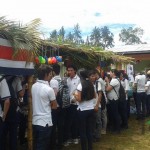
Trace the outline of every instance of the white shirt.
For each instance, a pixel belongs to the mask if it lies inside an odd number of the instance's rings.
[[[7,82],[6,83],[6,79],[3,79],[0,83],[0,94],[1,100],[5,100],[6,98],[10,98],[10,93]],[[2,118],[2,108],[0,104],[0,115]],[[0,78],[2,77],[1,75]]]
[[[12,85],[13,89],[14,87],[15,94],[16,94],[22,90],[22,88],[21,79],[18,77],[17,77],[13,80]],[[17,95],[15,95],[16,97],[17,99]]]
[[[52,87],[53,88],[56,95],[57,95],[57,94],[59,91],[59,84],[58,80],[61,80],[61,77],[60,76],[56,76],[52,78],[50,82],[50,87]],[[59,107],[58,103],[57,102],[57,107]]]
[[[83,101],[79,102],[77,110],[83,111],[88,110],[94,109],[95,103],[94,102],[96,101],[94,97],[93,99],[87,101]],[[77,86],[77,90],[82,92],[82,87],[81,83]]]
[[[145,75],[137,75],[135,78],[135,82],[133,82],[137,84],[137,92],[141,93],[139,92],[145,92],[145,89],[146,77]]]
[[[126,93],[126,100],[128,100],[128,96],[127,91],[129,91],[129,81],[126,79],[122,80],[121,79],[121,83]]]
[[[110,91],[107,94],[107,97],[109,100],[118,100],[118,96],[119,96],[119,88],[120,88],[120,82],[118,81],[118,79],[115,78],[112,78],[112,80],[111,80],[110,85],[114,88]],[[114,89],[116,89],[114,90]],[[116,90],[116,92],[115,91]],[[117,92],[117,93],[116,93]]]
[[[51,111],[50,102],[56,99],[54,91],[50,86],[48,82],[49,81],[37,80],[38,81],[34,84],[33,85],[31,90],[32,96],[32,105],[33,109],[32,124],[35,125],[46,126],[47,123],[50,126],[52,126],[52,122]]]
[[[59,90],[59,85],[58,81],[54,78],[52,78],[50,82],[50,87],[53,87],[51,88],[56,89],[57,93]]]
[[[69,89],[70,101],[70,102],[74,99],[74,95],[73,95],[76,91],[77,87],[80,82],[80,79],[76,74],[74,78],[70,78],[70,76],[67,80],[67,84]],[[75,104],[77,104],[76,102]]]
[[[146,94],[149,95],[150,95],[150,81],[147,81],[146,85],[144,86],[147,87],[148,87]]]

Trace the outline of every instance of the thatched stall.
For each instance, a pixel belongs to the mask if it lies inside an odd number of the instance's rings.
[[[117,55],[113,52],[104,50],[98,47],[92,47],[84,45],[77,46],[77,45],[60,42],[53,43],[49,41],[44,40],[43,42],[40,37],[40,33],[38,29],[40,23],[39,19],[34,20],[29,24],[23,26],[19,23],[14,22],[6,20],[5,17],[0,17],[0,74],[15,75],[28,75],[29,95],[28,101],[29,105],[28,124],[28,150],[32,150],[32,140],[33,142],[32,135],[32,105],[31,88],[33,80],[33,76],[36,70],[34,65],[36,57],[43,56],[49,57],[58,56],[56,55],[62,56],[65,66],[68,63],[72,63],[76,64],[78,68],[84,67],[89,68],[94,68],[99,65],[99,63],[105,62],[109,66],[111,62],[122,63],[128,63],[132,62],[132,58]],[[46,61],[41,62],[46,64]]]

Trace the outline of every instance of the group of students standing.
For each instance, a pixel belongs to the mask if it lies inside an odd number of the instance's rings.
[[[34,148],[36,150],[45,150],[49,148],[61,150],[63,146],[67,146],[71,143],[78,144],[80,139],[81,146],[82,150],[93,150],[93,142],[96,142],[100,140],[101,134],[106,134],[107,124],[111,124],[111,130],[116,133],[120,133],[121,128],[126,129],[128,128],[128,115],[127,90],[128,82],[123,75],[116,70],[111,70],[109,75],[108,73],[103,79],[100,74],[97,70],[88,70],[84,68],[78,70],[74,65],[67,66],[67,75],[64,79],[60,77],[60,67],[58,64],[54,64],[52,69],[49,65],[43,65],[39,67],[38,72],[38,78],[36,82],[32,87],[33,115],[33,126]],[[119,89],[121,84],[123,85],[126,92],[126,96],[124,101],[119,100]],[[66,102],[64,106],[60,101],[60,96],[58,96],[63,89],[60,85],[61,81],[63,81],[65,89],[65,95],[61,100]]]
[[[20,144],[24,144],[25,140],[25,136],[27,125],[26,127],[27,119],[27,115],[25,115],[22,111],[21,113],[21,109],[19,106],[23,105],[23,104],[27,98],[23,100],[24,95],[25,97],[26,86],[25,82],[23,82],[22,77],[9,75],[6,76],[2,75],[4,76],[0,76],[0,150],[7,150],[5,149],[13,150],[17,150],[17,140],[18,142],[18,139]]]

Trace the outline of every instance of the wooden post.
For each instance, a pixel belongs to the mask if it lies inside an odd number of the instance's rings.
[[[33,150],[33,143],[32,128],[32,102],[31,89],[33,82],[33,76],[29,76],[28,79],[28,129],[27,133],[28,143],[28,150]]]

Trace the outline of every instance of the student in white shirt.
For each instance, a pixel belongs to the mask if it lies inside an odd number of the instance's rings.
[[[102,90],[101,84],[100,82],[96,82],[96,78],[95,74],[96,74],[95,70],[90,70],[88,74],[89,80],[93,83],[96,95],[96,99],[94,103],[95,107],[94,106],[95,114],[95,120],[94,135],[93,133],[94,138],[94,142],[98,142],[100,140],[101,134],[102,123],[101,118],[101,106]]]
[[[110,73],[110,77],[112,78],[109,84],[109,80],[106,76],[105,80],[106,82],[106,87],[107,97],[109,102],[108,113],[109,111],[110,122],[112,122],[113,128],[112,130],[117,133],[120,133],[120,117],[118,107],[119,102],[118,99],[120,84],[120,83],[117,78],[118,78],[118,74],[119,75],[117,70],[115,69],[113,70],[111,70]]]
[[[67,81],[67,85],[69,90],[70,100],[70,108],[69,106],[65,121],[65,141],[64,145],[67,146],[71,143],[76,144],[78,144],[79,140],[78,142],[78,131],[79,133],[78,122],[79,122],[77,116],[76,118],[77,114],[77,110],[78,104],[74,96],[75,93],[78,85],[80,83],[80,79],[78,75],[77,74],[77,69],[75,65],[71,64],[72,65],[67,66],[67,72],[68,76]]]
[[[52,69],[50,66],[43,64],[45,65],[41,65],[38,70],[38,80],[33,85],[31,90],[32,96],[32,101],[33,113],[32,117],[33,131],[33,140],[34,150],[46,150],[48,147],[51,133],[52,127],[53,123],[52,125],[51,109],[55,109],[57,108],[57,104],[55,95],[54,90],[50,87],[49,82],[52,77]]]
[[[79,77],[81,78],[81,82],[77,87],[77,92],[75,95],[76,100],[79,102],[78,108],[79,126],[80,133],[81,149],[84,150],[92,150],[93,148],[93,137],[94,119],[95,119],[94,114],[95,114],[94,109],[95,106],[94,103],[96,97],[96,93],[95,93],[93,84],[89,80],[87,74],[88,74],[87,70],[83,69],[82,68],[79,72]]]
[[[140,74],[135,77],[134,86],[138,88],[136,88],[137,90],[136,98],[137,112],[137,117],[138,121],[140,119],[144,119],[146,114],[146,96],[145,89],[146,77],[143,73],[142,71]]]
[[[147,112],[147,116],[150,116],[150,69],[147,73],[147,82],[145,86],[146,94],[146,100]]]
[[[0,81],[1,79],[0,84],[0,95],[1,101],[4,101],[4,108],[2,109],[1,103],[0,106],[0,150],[3,150],[4,148],[3,144],[4,144],[3,134],[4,128],[5,119],[9,109],[10,104],[10,100],[9,97],[10,99],[10,94],[8,86],[6,81],[1,75],[0,77]]]

